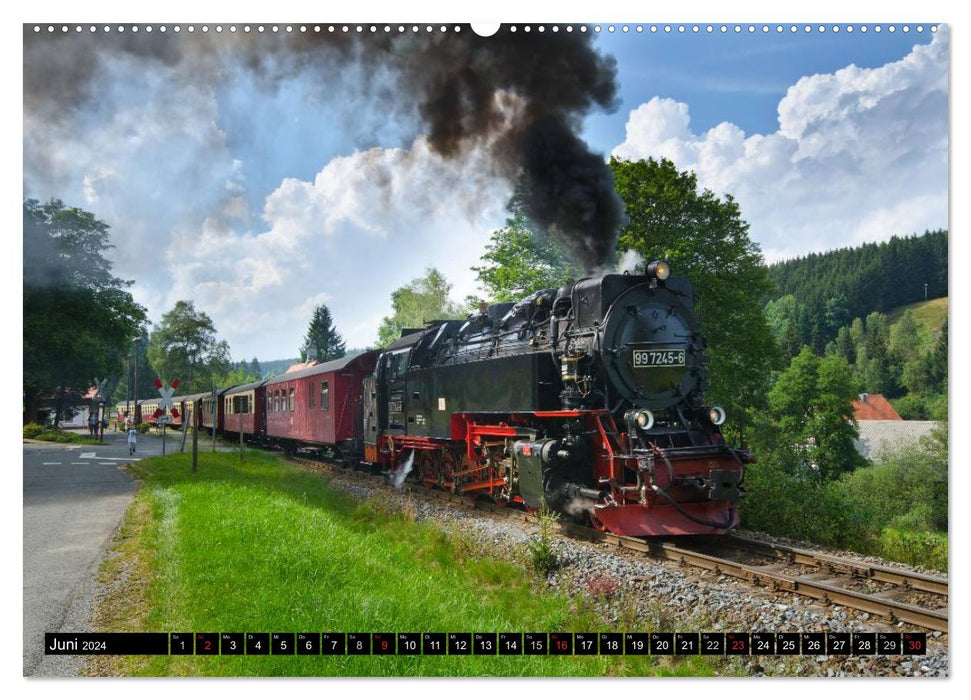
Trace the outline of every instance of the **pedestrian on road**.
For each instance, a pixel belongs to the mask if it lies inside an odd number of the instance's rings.
[[[137,437],[138,433],[134,426],[133,421],[128,428],[127,435],[127,440],[129,448],[129,452],[130,456],[134,454],[136,450]]]

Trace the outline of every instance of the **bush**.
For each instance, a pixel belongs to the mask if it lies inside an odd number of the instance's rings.
[[[903,449],[874,465],[859,469],[843,477],[840,482],[854,508],[869,521],[868,526],[877,535],[887,526],[909,530],[946,531],[948,526],[947,469],[947,442],[946,427],[937,429],[917,446]]]
[[[150,430],[151,426],[148,422],[143,422],[139,424],[137,429],[140,434],[146,434]]]
[[[544,507],[537,513],[540,530],[539,538],[529,543],[530,561],[533,568],[540,575],[547,576],[559,567],[559,561],[553,548],[552,537],[552,528],[558,517],[556,512]]]
[[[50,442],[63,443],[72,443],[77,441],[76,436],[68,432],[47,430],[42,432],[37,435],[37,439]]]
[[[741,505],[744,526],[771,534],[849,548],[864,548],[874,535],[868,526],[867,514],[857,511],[838,482],[824,482],[812,469],[801,464],[796,454],[780,450],[760,457],[760,461],[746,468],[745,481],[746,496]]]
[[[930,532],[918,532],[886,528],[881,534],[878,553],[885,558],[917,566],[935,569],[941,571],[947,571],[948,563],[948,539],[946,534]]]
[[[43,432],[43,428],[39,425],[35,423],[29,423],[23,426],[23,439],[36,439],[39,434]]]

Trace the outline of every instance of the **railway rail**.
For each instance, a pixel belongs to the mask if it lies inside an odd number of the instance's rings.
[[[733,535],[714,538],[699,537],[687,542],[681,537],[677,543],[616,535],[578,524],[560,521],[560,533],[588,541],[603,543],[625,553],[667,560],[704,569],[743,580],[755,585],[805,596],[827,604],[839,605],[936,631],[948,632],[948,584],[945,578],[886,567],[793,547]],[[477,501],[423,484],[405,482],[400,490],[467,507],[471,507],[529,522],[537,520],[535,515],[486,501]],[[392,489],[386,477],[344,469],[329,463],[293,456],[292,461],[314,471],[337,472]]]

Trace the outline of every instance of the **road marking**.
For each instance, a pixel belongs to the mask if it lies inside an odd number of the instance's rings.
[[[60,465],[63,463],[61,462],[44,462],[41,464],[46,465]]]
[[[90,462],[71,462],[72,465],[86,465],[90,464]]]
[[[108,460],[115,461],[129,461],[130,458],[124,458],[100,457],[96,456],[96,453],[82,453],[79,458],[86,459]]]

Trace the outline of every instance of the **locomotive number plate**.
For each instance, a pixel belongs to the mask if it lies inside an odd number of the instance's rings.
[[[685,349],[676,349],[672,350],[633,350],[633,366],[636,368],[659,367],[683,367],[685,364]]]

